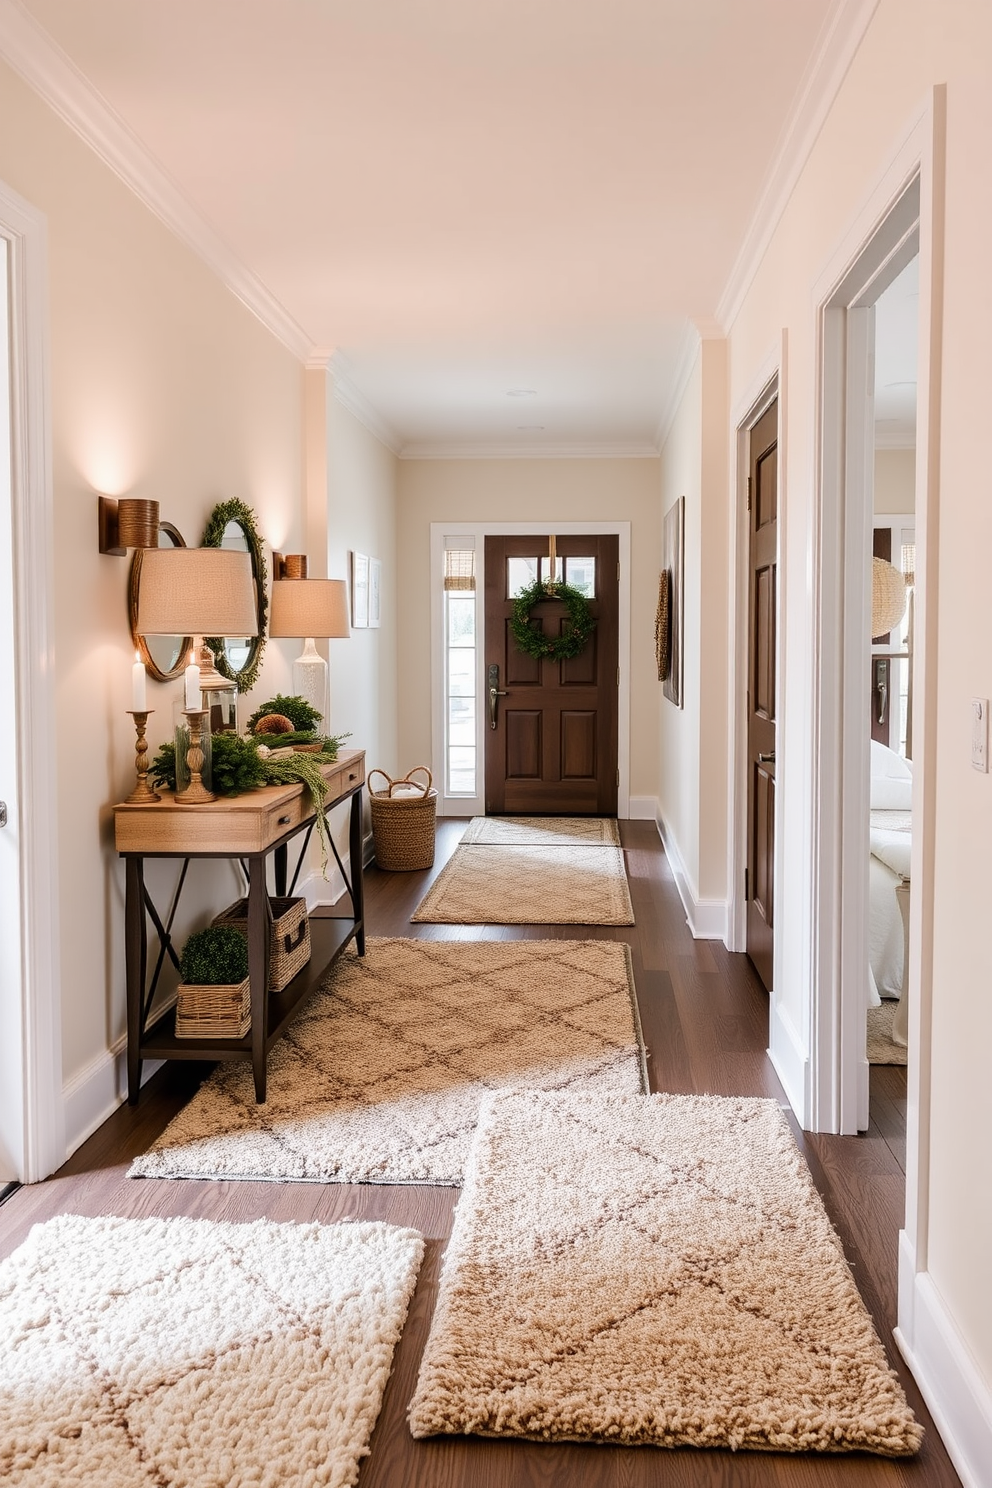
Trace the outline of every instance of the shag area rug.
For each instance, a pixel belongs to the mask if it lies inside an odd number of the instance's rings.
[[[906,1047],[895,1043],[892,1037],[893,1020],[899,1003],[894,1000],[883,1000],[880,1006],[870,1007],[867,1013],[867,1029],[866,1050],[868,1063],[878,1065],[908,1065],[908,1051]]]
[[[131,1176],[448,1184],[461,1183],[482,1096],[489,1090],[516,1085],[637,1094],[645,1089],[643,1051],[627,946],[614,942],[526,941],[482,942],[370,938],[365,958],[347,952],[270,1054],[267,1102],[257,1106],[248,1062],[221,1064],[131,1171]]]
[[[473,818],[462,840],[412,916],[413,922],[475,924],[634,924],[634,919],[616,822],[608,819],[562,818]]]
[[[610,818],[555,818],[473,817],[461,840],[462,844],[521,845],[589,845],[606,844],[620,846],[619,822]]]
[[[487,1098],[445,1260],[437,1305],[408,1419],[415,1437],[452,1433],[778,1451],[867,1451],[898,1457],[916,1452],[922,1436],[855,1286],[839,1244],[780,1108],[771,1100],[688,1096],[608,1097],[517,1092]]]
[[[255,1488],[340,1488],[357,1483],[425,1248],[418,1233],[380,1223],[305,1225],[64,1216],[35,1227],[23,1245],[0,1265],[0,1481],[25,1488],[151,1488],[202,1488],[206,1485],[249,1485]]]

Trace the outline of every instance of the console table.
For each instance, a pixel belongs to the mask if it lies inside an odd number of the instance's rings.
[[[350,875],[346,873],[336,848],[331,846],[351,899],[351,917],[311,920],[311,962],[278,994],[267,990],[272,914],[267,883],[267,858],[272,853],[276,897],[287,895],[288,843],[301,832],[306,833],[288,892],[293,892],[315,823],[315,815],[302,785],[267,787],[202,805],[180,805],[164,790],[161,801],[114,806],[115,845],[126,864],[125,939],[126,966],[128,1101],[137,1104],[143,1059],[251,1060],[257,1102],[266,1101],[266,1055],[346,945],[354,938],[359,956],[364,953],[362,786],[365,778],[365,751],[342,751],[337,760],[322,767],[327,784],[326,809],[350,799]],[[172,1007],[149,1018],[166,955],[179,970],[179,958],[172,942],[172,927],[191,858],[219,858],[239,860],[248,882],[248,930],[251,1030],[244,1038],[201,1037],[177,1038]],[[164,918],[155,905],[144,882],[144,863],[147,858],[183,859],[172,903]],[[150,984],[148,978],[148,919],[157,933],[159,949]]]

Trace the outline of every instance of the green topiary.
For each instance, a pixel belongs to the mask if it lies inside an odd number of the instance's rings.
[[[248,975],[248,949],[246,937],[233,927],[211,926],[191,934],[186,942],[181,958],[180,974],[183,984],[220,986],[239,985]]]
[[[248,730],[253,732],[258,721],[264,716],[271,714],[281,714],[292,722],[296,731],[303,732],[313,732],[320,723],[321,714],[300,696],[289,696],[277,695],[254,711],[248,721]]]

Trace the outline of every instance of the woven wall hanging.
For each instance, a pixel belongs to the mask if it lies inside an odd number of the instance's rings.
[[[658,600],[655,629],[655,638],[658,680],[663,681],[668,677],[670,668],[669,603],[669,572],[667,569],[660,572]]]

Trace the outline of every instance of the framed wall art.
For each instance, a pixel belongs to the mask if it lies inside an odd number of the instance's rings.
[[[369,574],[368,624],[370,628],[379,628],[381,621],[381,585],[382,565],[381,560],[373,558],[370,561]]]
[[[684,598],[684,525],[685,497],[680,497],[665,515],[663,525],[663,545],[662,560],[663,572],[667,574],[667,673],[659,657],[659,673],[662,677],[663,695],[679,707],[683,707],[683,620]]]
[[[351,555],[351,605],[352,611],[351,624],[354,629],[369,627],[369,594],[370,560],[367,555],[352,551]]]

